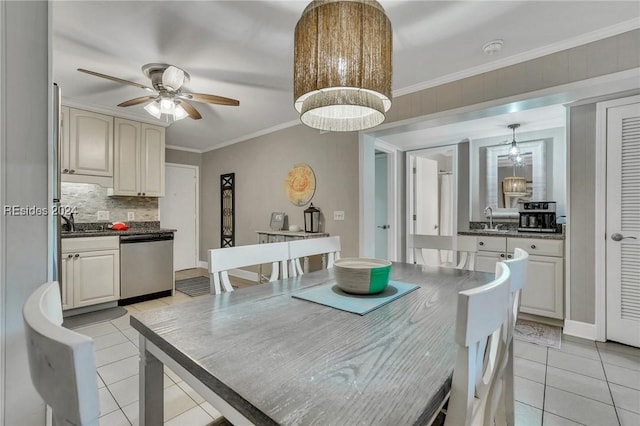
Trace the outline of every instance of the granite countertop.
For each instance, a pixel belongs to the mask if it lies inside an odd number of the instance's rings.
[[[107,228],[107,224],[103,222],[93,223],[76,223],[76,231],[61,231],[61,238],[77,238],[86,237],[109,236],[132,235],[138,235],[164,233],[173,233],[178,230],[161,228],[158,221],[152,221],[150,222],[132,222],[128,224],[131,227],[127,230],[121,231],[115,231]]]
[[[498,232],[493,232],[480,229],[473,229],[475,230],[463,231],[459,231],[457,235],[482,236],[520,238],[535,238],[540,239],[563,240],[565,239],[565,234],[559,233],[548,233],[528,232],[524,232],[511,229],[507,230],[502,230]]]

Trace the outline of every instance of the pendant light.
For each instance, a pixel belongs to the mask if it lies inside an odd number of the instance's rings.
[[[294,53],[294,92],[295,108],[300,114],[301,121],[309,127],[327,131],[356,131],[371,128],[383,122],[391,104],[392,52],[392,31],[391,24],[381,5],[375,0],[314,0],[305,9],[295,28]]]
[[[515,136],[515,129],[517,129],[521,125],[516,123],[517,124],[512,124],[508,125],[508,128],[512,129],[513,133],[513,138],[511,143],[511,147],[509,151],[509,158],[514,164],[517,162],[521,162],[521,160],[520,153],[521,155],[520,149],[516,141]]]

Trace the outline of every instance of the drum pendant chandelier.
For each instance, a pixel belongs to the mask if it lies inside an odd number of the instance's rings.
[[[300,114],[301,121],[309,127],[329,131],[356,131],[371,128],[383,122],[391,104],[392,54],[392,28],[383,8],[376,0],[314,0],[306,7],[295,29],[294,54],[294,90],[295,108]]]

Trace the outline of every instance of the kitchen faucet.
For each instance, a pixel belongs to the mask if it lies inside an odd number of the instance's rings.
[[[68,231],[72,232],[75,231],[75,224],[74,217],[74,213],[71,213],[69,217],[70,218],[65,217],[64,215],[60,215],[61,217],[65,222],[66,227]]]
[[[489,229],[493,229],[493,210],[491,206],[487,206],[484,210],[484,212],[485,218],[488,210],[490,212],[489,221]]]

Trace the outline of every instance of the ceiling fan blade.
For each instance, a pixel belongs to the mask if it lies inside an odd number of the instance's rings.
[[[179,102],[181,103],[180,104],[189,115],[191,119],[197,120],[202,118],[202,117],[198,111],[190,104],[183,100]]]
[[[239,101],[234,99],[214,95],[195,93],[180,93],[179,97],[199,102],[214,104],[232,106],[239,106]]]
[[[126,107],[136,105],[150,101],[156,98],[156,96],[142,96],[144,97],[140,97],[129,100],[121,103],[116,106],[120,107]]]
[[[122,79],[104,74],[84,69],[78,68],[77,70],[84,73],[103,78],[123,84],[130,85],[144,89],[152,92],[156,92],[153,88],[137,83]]]

